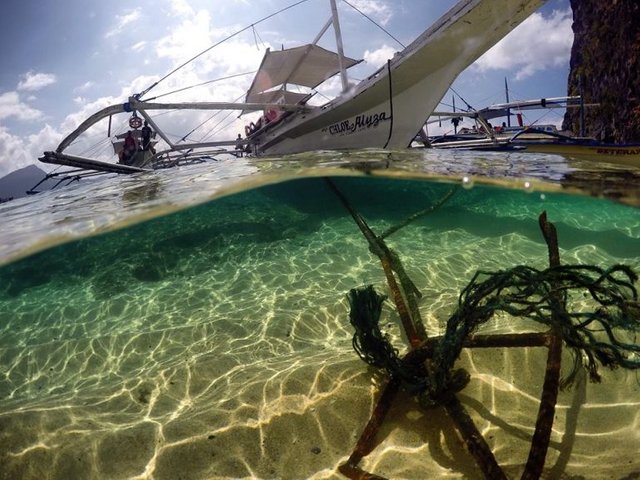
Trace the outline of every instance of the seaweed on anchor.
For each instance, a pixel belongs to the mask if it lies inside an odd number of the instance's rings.
[[[353,345],[354,349],[361,359],[371,366],[387,370],[391,377],[399,379],[407,389],[415,393],[423,388],[422,369],[417,365],[403,362],[399,357],[398,350],[393,347],[388,337],[380,331],[379,322],[383,303],[387,297],[377,293],[372,285],[351,290],[348,295],[350,306],[350,323],[354,328]]]
[[[437,367],[435,391],[440,391],[444,388],[446,373],[452,366],[461,351],[464,339],[498,312],[505,312],[515,317],[524,317],[556,329],[567,346],[573,349],[576,361],[570,375],[563,381],[563,386],[569,385],[575,378],[577,368],[584,363],[592,381],[600,382],[596,360],[604,366],[611,368],[622,367],[630,369],[640,368],[640,346],[620,341],[614,332],[615,328],[634,333],[640,328],[640,318],[632,318],[630,306],[639,299],[633,283],[639,278],[628,266],[616,265],[606,270],[592,265],[566,265],[540,270],[525,266],[517,266],[509,270],[496,272],[477,272],[471,281],[462,291],[457,309],[447,322],[446,333],[436,349],[434,363]],[[571,290],[588,291],[591,298],[598,307],[593,311],[567,312],[564,307],[558,308],[554,298],[560,294],[566,297]]]
[[[392,346],[388,338],[381,331],[379,327],[379,320],[383,304],[387,297],[377,293],[372,284],[365,287],[351,290],[348,296],[350,307],[349,319],[355,330],[352,343],[354,349],[361,359],[370,365],[379,368],[383,367],[388,363],[388,359],[397,359],[399,353]]]
[[[423,407],[443,406],[486,479],[507,479],[493,453],[456,395],[471,379],[464,369],[452,369],[463,348],[509,347],[546,347],[548,351],[545,375],[538,413],[529,453],[522,479],[538,479],[543,470],[549,445],[559,387],[572,383],[579,366],[586,368],[592,381],[599,382],[598,362],[608,368],[640,369],[640,345],[620,340],[620,333],[634,336],[640,328],[640,305],[635,285],[639,277],[628,266],[618,265],[605,269],[590,265],[561,265],[555,226],[547,220],[545,211],[539,216],[539,224],[548,249],[550,267],[544,270],[523,266],[496,272],[477,272],[460,294],[457,309],[448,320],[445,336],[428,339],[417,308],[419,292],[404,270],[398,255],[386,246],[383,238],[407,225],[411,220],[433,211],[447,201],[452,191],[433,206],[415,214],[410,220],[377,237],[362,217],[330,180],[325,180],[353,218],[369,244],[370,251],[379,257],[403,327],[410,344],[409,352],[402,357],[379,328],[379,321],[385,297],[377,293],[371,285],[351,290],[348,295],[350,306],[350,321],[355,330],[353,345],[359,356],[370,365],[387,370],[390,378],[382,390],[371,416],[352,453],[339,470],[351,479],[383,478],[363,471],[358,463],[375,448],[375,437],[401,386],[416,396]],[[484,335],[475,334],[479,327],[489,321],[497,312],[531,320],[549,327],[546,332]],[[572,349],[575,359],[573,368],[564,382],[560,380],[562,343]],[[568,311],[568,300],[575,291],[590,298],[591,311]]]
[[[640,345],[620,341],[613,330],[618,329],[633,333],[640,329],[640,318],[629,315],[638,297],[633,282],[637,281],[637,275],[627,266],[617,265],[606,270],[589,265],[569,265],[540,270],[525,266],[517,266],[509,270],[496,272],[477,272],[460,295],[457,309],[448,320],[445,334],[435,344],[431,366],[435,370],[431,380],[424,370],[422,375],[417,374],[415,366],[401,362],[397,351],[381,331],[378,322],[384,297],[378,294],[371,285],[350,291],[348,296],[351,308],[350,321],[356,331],[353,340],[354,350],[366,363],[386,370],[393,377],[399,378],[407,388],[415,393],[419,391],[433,399],[441,397],[449,389],[453,365],[460,354],[466,340],[482,325],[488,322],[499,311],[515,317],[523,317],[557,329],[566,345],[573,349],[578,361],[563,384],[568,385],[575,377],[577,367],[583,364],[582,359],[586,357],[586,367],[592,381],[600,382],[596,360],[606,367],[634,369],[640,368]],[[598,307],[593,311],[572,313],[554,310],[553,296],[560,292],[566,293],[572,290],[588,290]]]

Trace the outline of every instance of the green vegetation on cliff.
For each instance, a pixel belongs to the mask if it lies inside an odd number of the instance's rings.
[[[571,0],[574,18],[573,28],[574,40],[571,56],[568,90],[568,95],[578,95],[582,91],[586,103],[598,103],[599,106],[587,108],[585,112],[585,134],[604,141],[629,143],[640,141],[640,83],[637,78],[640,67],[640,3],[636,0]],[[580,134],[580,112],[572,109],[565,116],[563,128]]]

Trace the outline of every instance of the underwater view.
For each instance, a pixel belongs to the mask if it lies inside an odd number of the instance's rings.
[[[238,159],[80,184],[0,205],[0,479],[340,479],[350,468],[393,479],[486,478],[478,458],[497,463],[507,479],[522,476],[532,445],[542,445],[536,423],[554,338],[563,338],[558,398],[542,401],[552,406],[549,444],[537,465],[544,479],[640,479],[640,361],[638,281],[640,270],[640,172],[627,168],[588,165],[551,155],[359,151],[340,154],[325,152],[275,159]],[[383,394],[390,400],[369,441],[359,441]],[[463,410],[475,425],[485,452],[476,453],[462,426]],[[547,235],[551,223],[557,232],[557,257]],[[472,338],[503,338],[495,345]],[[406,359],[424,352],[418,363]],[[520,343],[526,333],[533,343]]]

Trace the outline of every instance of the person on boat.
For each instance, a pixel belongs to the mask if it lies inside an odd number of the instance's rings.
[[[244,155],[243,154],[244,150],[242,137],[240,133],[239,133],[237,137],[235,146],[236,154],[236,155],[240,157]]]
[[[152,130],[148,125],[148,123],[145,119],[144,125],[141,130],[142,142],[142,150],[147,151],[151,149],[151,144]]]
[[[136,142],[132,134],[132,131],[129,130],[125,138],[123,147],[122,158],[122,163],[129,165],[131,162],[133,156],[135,155],[137,148]]]
[[[493,133],[494,130],[492,125],[490,122],[486,122],[486,125],[482,125],[480,126],[480,130],[481,132],[489,135]]]

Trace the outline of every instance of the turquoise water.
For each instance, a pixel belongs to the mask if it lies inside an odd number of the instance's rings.
[[[354,152],[340,157],[326,152],[282,161],[237,160],[77,186],[2,206],[0,216],[7,227],[0,236],[4,264],[0,275],[0,478],[342,478],[336,468],[349,457],[386,377],[362,362],[353,351],[347,291],[369,283],[389,294],[384,272],[354,221],[321,177],[329,176],[376,233],[380,233],[453,193],[445,203],[386,239],[423,295],[419,307],[428,335],[442,335],[462,289],[478,269],[494,271],[523,264],[542,269],[548,265],[547,249],[538,227],[538,215],[544,210],[557,228],[562,263],[607,266],[623,263],[640,272],[640,210],[635,206],[636,188],[618,180],[638,174],[615,167],[599,168],[601,175],[560,157],[440,156]],[[636,372],[602,370],[602,384],[579,383],[573,389],[561,392],[545,471],[548,478],[634,478],[639,475],[640,389]],[[508,475],[518,476],[524,467],[537,411],[546,355],[536,348],[465,350],[459,361],[473,376],[460,397]],[[389,478],[480,478],[475,462],[464,449],[443,410],[424,412],[406,393],[401,395],[379,437],[380,445],[362,462],[364,468]],[[393,303],[386,301],[380,323],[396,347],[405,352],[407,346]],[[540,325],[500,314],[481,333],[540,331]],[[587,308],[589,301],[580,295],[571,299],[573,309]],[[615,201],[587,196],[609,194]],[[572,359],[565,353],[566,370]]]

